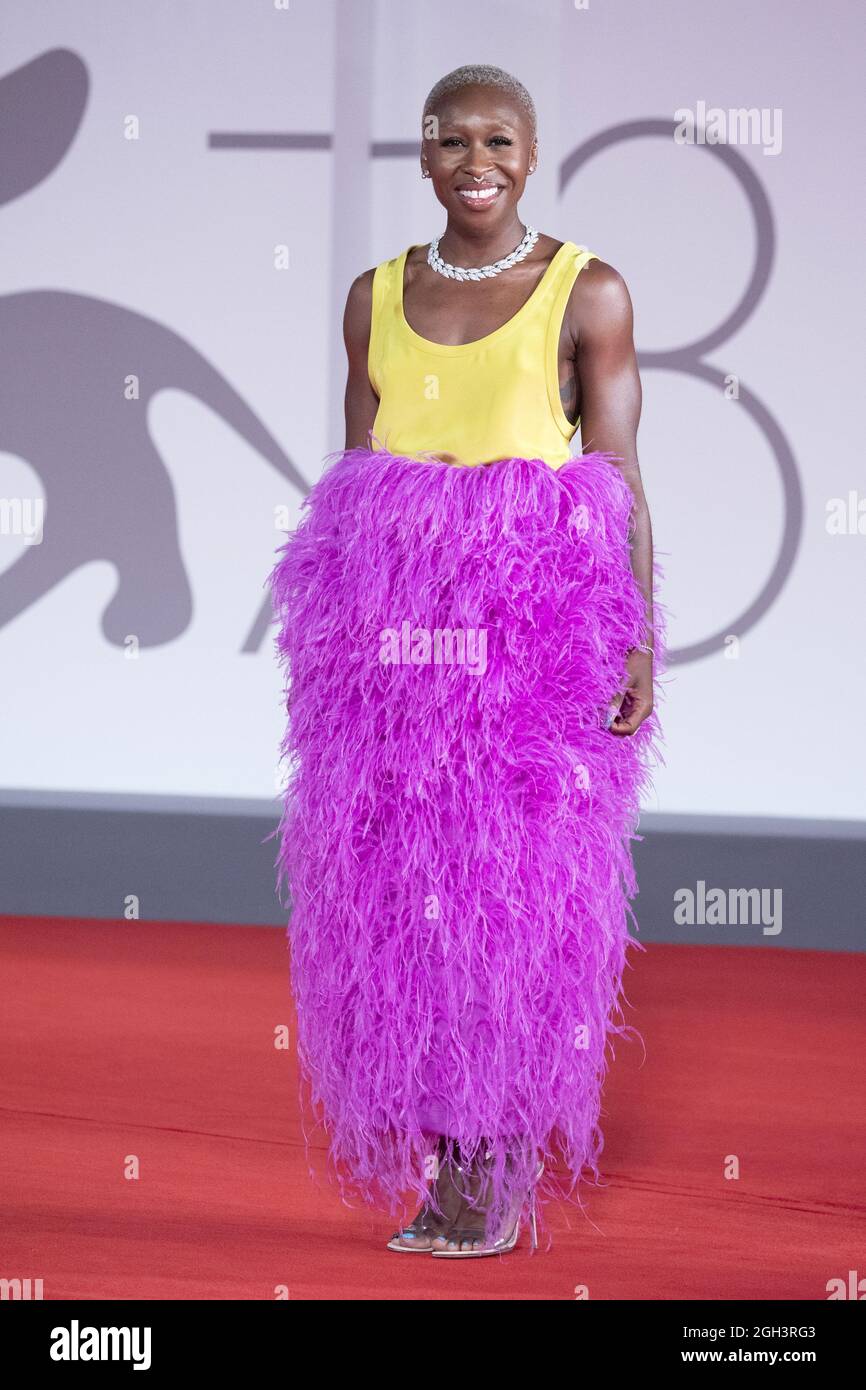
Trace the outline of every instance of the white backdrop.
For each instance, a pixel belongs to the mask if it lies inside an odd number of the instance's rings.
[[[80,556],[42,592],[28,598],[19,578],[24,536],[0,534],[2,704],[0,770],[5,788],[272,797],[283,717],[270,636],[256,626],[282,505],[296,518],[299,492],[209,386],[170,369],[146,404],[146,428],[177,508],[173,534],[157,524],[137,490],[137,458],[120,425],[105,435],[100,390],[77,372],[79,355],[113,392],[131,375],[147,381],[131,320],[144,315],[157,363],[174,363],[172,342],[226,380],[304,478],[314,482],[326,451],[342,445],[339,315],[351,275],[441,230],[444,221],[412,153],[422,100],[436,78],[464,61],[493,61],[513,71],[531,88],[539,109],[541,162],[521,211],[548,234],[586,244],[623,272],[632,292],[645,391],[639,448],[678,649],[723,634],[715,651],[673,667],[663,708],[668,760],[658,774],[651,810],[860,819],[866,761],[856,710],[863,679],[864,535],[827,533],[827,502],[866,488],[859,438],[862,340],[861,12],[843,0],[806,8],[770,0],[717,7],[683,0],[505,3],[293,0],[289,7],[232,0],[140,4],[6,1],[3,52],[7,83],[36,60],[46,64],[48,103],[78,70],[87,100],[63,157],[25,189],[6,191],[2,296],[14,312],[2,354],[11,381],[27,326],[28,388],[10,390],[0,442],[0,498],[45,498],[44,555],[72,552],[97,498],[116,488],[107,553]],[[639,134],[600,149],[559,192],[563,160],[623,123],[665,122],[701,101],[724,110],[746,106],[781,112],[782,150],[766,155],[758,143],[735,146],[770,214],[760,227],[735,168],[705,148]],[[674,352],[718,327],[744,295],[759,242],[767,252],[766,282],[732,333],[702,357],[715,374],[739,379],[739,401],[691,370],[653,365],[647,354]],[[144,547],[148,571],[107,636],[102,617],[135,548]],[[762,616],[742,631],[736,621],[766,586],[785,533],[797,550]],[[110,307],[111,353],[97,361],[85,311],[70,293]],[[62,352],[40,291],[62,293],[53,308],[83,329]],[[179,587],[156,599],[174,547],[193,597],[185,617]],[[53,506],[47,466],[77,470],[70,498]],[[791,454],[794,473],[785,486],[763,411]],[[36,167],[25,123],[14,131],[16,161]],[[126,621],[143,612],[139,657],[129,660]],[[801,526],[789,512],[799,487],[804,505]],[[36,424],[57,421],[36,451]]]

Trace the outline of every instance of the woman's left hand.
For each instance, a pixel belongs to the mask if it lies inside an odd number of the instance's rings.
[[[610,726],[610,732],[619,736],[632,736],[653,710],[653,654],[635,648],[629,653],[626,664],[628,679],[625,691],[612,702],[611,708],[618,711]]]

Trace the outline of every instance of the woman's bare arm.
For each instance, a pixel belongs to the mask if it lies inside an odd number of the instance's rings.
[[[581,432],[583,453],[597,450],[618,455],[617,465],[633,493],[631,568],[646,600],[646,631],[642,643],[651,648],[653,644],[653,546],[651,520],[637,457],[637,430],[641,412],[642,394],[633,339],[633,309],[626,284],[614,267],[592,260],[577,279],[573,301],[577,343],[575,365],[581,392]],[[635,648],[628,657],[629,684],[611,732],[632,735],[652,710],[652,654]]]
[[[344,314],[343,331],[348,361],[348,374],[345,395],[345,419],[346,429],[345,448],[369,447],[368,433],[372,429],[378,406],[378,398],[370,382],[368,372],[368,355],[371,323],[373,270],[368,270],[355,279],[349,291]]]

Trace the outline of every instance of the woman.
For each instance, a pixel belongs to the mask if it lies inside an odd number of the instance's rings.
[[[302,1065],[330,1134],[331,1154],[343,1184],[395,1209],[401,1193],[414,1192],[423,1204],[413,1221],[388,1242],[389,1249],[450,1259],[513,1249],[528,1202],[535,1242],[535,1194],[547,1160],[547,1192],[557,1191],[551,1159],[561,1156],[574,1192],[585,1166],[598,1177],[600,1091],[617,1016],[634,881],[630,850],[656,730],[652,538],[634,444],[641,399],[628,292],[619,274],[586,249],[535,232],[521,222],[517,205],[538,158],[535,109],[526,88],[499,68],[470,65],[443,77],[424,103],[421,170],[448,215],[444,235],[365,272],[350,287],[344,325],[349,364],[345,450],[333,457],[271,576],[290,716],[282,753],[292,761],[277,864],[293,895],[290,938]],[[581,417],[585,454],[570,461],[569,445]]]

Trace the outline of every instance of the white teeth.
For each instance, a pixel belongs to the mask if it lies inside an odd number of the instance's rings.
[[[499,189],[494,187],[481,190],[477,190],[465,189],[459,190],[461,196],[470,198],[474,200],[488,200],[497,195]]]

